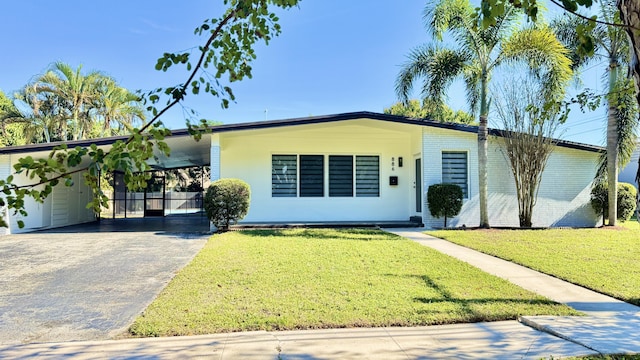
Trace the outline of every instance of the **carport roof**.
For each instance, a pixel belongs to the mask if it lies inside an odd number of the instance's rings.
[[[477,134],[478,126],[450,123],[443,123],[428,119],[420,119],[394,115],[363,111],[320,116],[268,121],[249,122],[211,126],[212,133],[220,133],[292,126],[325,123],[361,119],[368,119],[398,123],[447,129]],[[56,146],[66,143],[68,147],[96,145],[101,146],[108,146],[119,140],[126,140],[128,136],[109,137],[75,141],[44,143],[0,148],[0,154],[11,154],[50,151]],[[603,148],[598,146],[563,140],[558,140],[558,146],[593,152],[603,152]],[[190,136],[187,129],[172,130],[172,135],[166,139],[172,149],[172,157],[174,156],[172,143],[178,143],[176,138]],[[190,161],[179,166],[175,164],[171,167],[180,167],[206,164]],[[489,134],[497,136],[504,136],[502,131],[498,129],[489,129]],[[207,160],[209,151],[207,146],[206,154]],[[193,146],[198,143],[193,140]],[[204,148],[201,143],[199,148]],[[195,155],[192,150],[190,155]]]

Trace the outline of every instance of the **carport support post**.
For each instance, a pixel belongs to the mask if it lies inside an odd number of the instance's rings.
[[[211,182],[220,179],[220,141],[219,134],[212,134],[211,138],[210,161],[210,178]],[[210,231],[214,232],[218,229],[210,222]]]

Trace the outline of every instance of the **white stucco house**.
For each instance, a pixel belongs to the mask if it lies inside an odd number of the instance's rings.
[[[450,181],[461,186],[465,195],[464,205],[460,214],[448,223],[452,226],[477,226],[479,222],[477,159],[477,126],[456,125],[369,112],[355,112],[333,115],[273,121],[254,122],[216,126],[197,143],[185,130],[176,130],[166,141],[172,149],[171,157],[158,156],[153,165],[157,168],[169,169],[195,165],[210,165],[212,181],[219,178],[239,178],[250,184],[252,195],[250,209],[242,223],[266,223],[387,222],[412,220],[430,227],[441,227],[444,220],[431,217],[426,204],[426,191],[429,185]],[[590,145],[561,141],[550,158],[544,174],[533,219],[533,226],[595,226],[599,220],[589,205],[589,192],[596,168],[598,153],[603,149]],[[75,224],[94,220],[94,215],[84,207],[91,195],[76,173],[75,186],[68,188],[60,184],[43,204],[27,203],[28,217],[22,230],[16,226],[17,217],[11,216],[11,227],[4,232],[11,233]],[[489,218],[491,226],[518,226],[518,210],[513,181],[507,160],[498,147],[499,132],[493,131],[489,147]],[[0,176],[7,177],[18,158],[26,156],[45,157],[54,144],[40,144],[29,146],[0,148]],[[70,142],[68,146],[95,143],[106,148],[118,138],[107,138],[88,141]]]

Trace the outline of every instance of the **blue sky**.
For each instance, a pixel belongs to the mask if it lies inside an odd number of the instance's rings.
[[[253,78],[231,85],[238,100],[227,109],[221,109],[218,100],[205,94],[189,97],[184,105],[198,112],[198,117],[229,123],[280,119],[356,111],[381,111],[395,102],[394,81],[410,50],[428,40],[422,21],[425,0],[374,1],[370,0],[302,0],[299,7],[280,13],[283,32],[268,45],[257,47],[257,59],[253,65]],[[0,88],[7,93],[17,90],[56,61],[63,61],[75,67],[82,63],[84,70],[99,70],[113,77],[123,86],[133,90],[173,85],[185,79],[188,74],[183,70],[164,73],[153,69],[157,59],[165,52],[177,52],[197,46],[204,40],[193,34],[193,29],[206,18],[217,17],[223,12],[222,0],[158,1],[129,0],[93,1],[66,0],[54,2],[45,0],[21,0],[3,4],[4,17],[0,23],[0,32],[5,36],[0,54]],[[582,114],[575,109],[564,128],[562,138],[599,145],[603,143],[605,120],[602,112]],[[161,119],[170,128],[185,128],[182,109],[177,109]],[[464,93],[458,85],[450,89],[449,102],[453,108],[464,108]],[[586,73],[586,84],[592,87],[598,86],[601,71],[596,67]]]

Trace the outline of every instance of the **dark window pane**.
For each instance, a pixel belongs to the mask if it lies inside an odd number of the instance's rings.
[[[467,162],[467,152],[442,152],[442,182],[445,183],[455,184],[461,187],[464,198],[468,198],[468,185]]]
[[[356,156],[356,197],[379,197],[379,156]]]
[[[297,194],[297,155],[272,155],[272,197],[295,197]]]
[[[300,155],[300,197],[324,197],[324,155]]]
[[[334,197],[349,197],[353,196],[353,156],[331,155],[329,157],[329,196]]]

